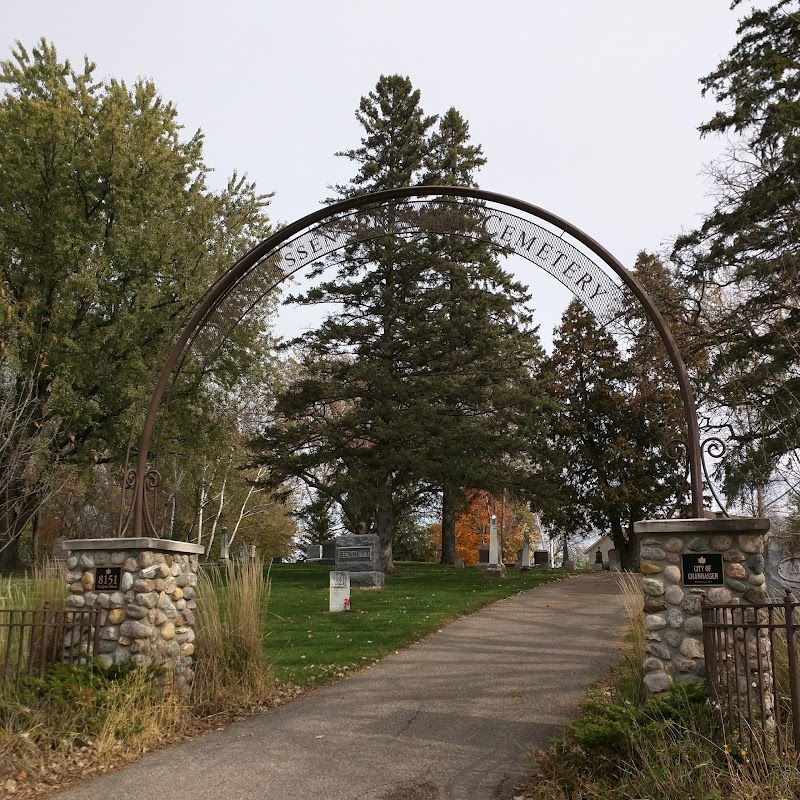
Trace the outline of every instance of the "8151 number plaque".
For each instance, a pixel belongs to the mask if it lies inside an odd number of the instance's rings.
[[[101,567],[95,569],[95,591],[116,591],[120,590],[122,567]]]

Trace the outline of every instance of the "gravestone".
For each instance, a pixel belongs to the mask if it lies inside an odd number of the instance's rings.
[[[331,564],[335,562],[336,540],[327,541],[322,543],[322,553],[321,557],[323,561],[330,561]]]
[[[225,562],[229,560],[229,540],[227,528],[223,528],[221,533],[220,544],[220,562]]]
[[[550,564],[549,551],[545,550],[537,550],[533,552],[534,560],[534,566],[541,570],[550,570]]]
[[[238,560],[241,562],[247,563],[255,559],[255,546],[253,546],[241,543],[238,549]]]
[[[463,557],[458,557],[454,559],[454,564],[453,566],[458,569],[463,569],[465,566],[465,562]]]
[[[478,549],[478,566],[484,566],[488,565],[489,561],[489,545],[480,545]]]
[[[498,536],[496,515],[492,515],[490,519],[490,540],[489,544],[488,563],[484,565],[484,569],[487,575],[502,576],[505,570],[505,566],[502,562],[502,555]]]
[[[501,555],[497,527],[497,519],[496,515],[491,515],[490,522],[489,562],[489,566],[496,566],[501,565]]]
[[[610,570],[615,571],[621,571],[621,561],[619,551],[613,548],[608,551],[608,561]]]
[[[595,562],[592,564],[591,569],[593,572],[602,571],[603,569],[603,556],[602,552],[598,549],[595,556]]]
[[[384,574],[381,570],[379,562],[380,551],[378,535],[373,534],[348,534],[336,538],[335,567],[337,571],[349,571],[351,585],[382,587],[384,583]]]
[[[525,529],[522,551],[520,557],[520,562],[519,567],[524,570],[529,569],[531,557],[530,538],[529,531]]]
[[[331,571],[329,580],[330,584],[329,608],[329,612],[334,613],[346,612],[350,610],[350,573],[346,571]]]
[[[318,544],[316,545],[308,545],[306,552],[306,560],[309,561],[318,560],[322,558],[322,546]]]

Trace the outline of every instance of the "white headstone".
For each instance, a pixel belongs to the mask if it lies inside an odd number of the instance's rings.
[[[490,519],[490,532],[489,555],[489,565],[499,565],[501,562],[497,528],[497,519],[496,515],[492,515]]]
[[[531,559],[530,538],[529,531],[526,529],[524,533],[523,545],[521,559],[521,568],[529,568]]]
[[[330,591],[329,610],[331,613],[349,611],[350,597],[350,573],[346,571],[330,571]]]

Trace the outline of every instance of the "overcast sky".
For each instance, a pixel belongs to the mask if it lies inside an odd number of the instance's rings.
[[[380,74],[401,73],[411,78],[428,113],[439,113],[454,105],[470,123],[473,140],[483,146],[488,162],[479,177],[482,188],[515,196],[559,214],[601,242],[627,266],[641,249],[659,250],[680,232],[695,225],[710,204],[702,166],[722,151],[724,141],[699,138],[696,127],[714,113],[714,101],[700,98],[698,78],[712,70],[734,43],[737,19],[750,8],[749,2],[731,13],[728,0],[496,0],[492,2],[469,0],[293,0],[140,0],[124,3],[92,0],[0,0],[0,45],[5,59],[16,39],[31,48],[42,35],[55,44],[61,56],[79,64],[85,54],[96,62],[98,77],[153,78],[163,97],[176,103],[187,134],[200,127],[206,135],[205,155],[219,186],[234,169],[248,174],[263,192],[275,192],[271,217],[287,223],[316,209],[332,183],[348,180],[355,167],[333,153],[358,144],[361,131],[353,115],[360,97],[372,89]],[[530,284],[545,340],[570,297],[556,281],[525,262],[516,266]],[[280,327],[290,332],[299,317],[287,310]]]

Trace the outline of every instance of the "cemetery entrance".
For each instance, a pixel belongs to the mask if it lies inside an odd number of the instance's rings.
[[[644,309],[665,346],[674,369],[683,405],[691,487],[693,517],[703,516],[700,439],[696,411],[688,374],[675,340],[660,312],[635,277],[605,248],[581,230],[548,211],[518,199],[469,187],[417,186],[367,194],[332,204],[283,228],[248,252],[210,287],[182,328],[175,334],[170,351],[151,396],[136,450],[131,447],[125,467],[123,506],[119,535],[138,537],[157,534],[154,519],[159,478],[157,446],[152,445],[174,379],[189,351],[210,362],[220,351],[230,333],[259,303],[294,273],[359,243],[389,236],[411,239],[427,235],[464,237],[488,243],[504,254],[517,255],[556,278],[606,326],[621,316],[625,297],[632,295]]]

